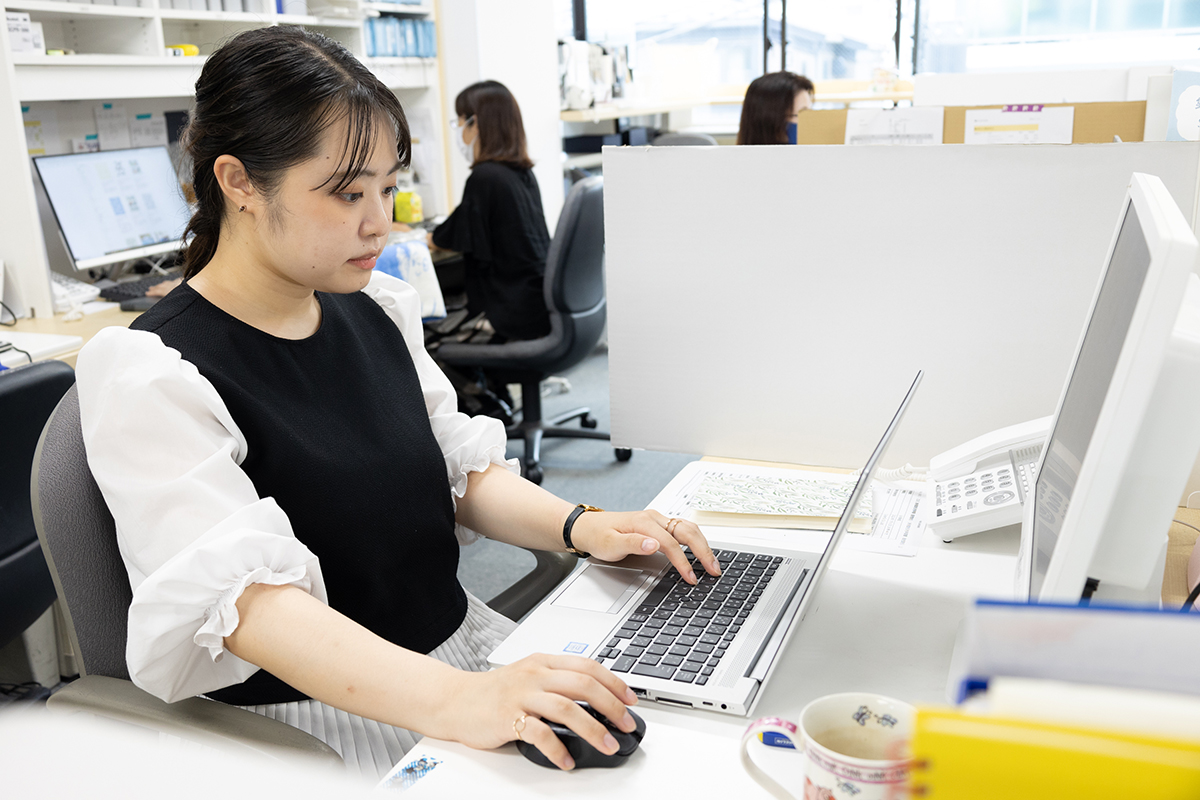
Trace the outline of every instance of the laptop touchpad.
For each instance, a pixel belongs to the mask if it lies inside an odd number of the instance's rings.
[[[587,611],[616,614],[641,585],[645,577],[644,571],[610,566],[588,564],[581,575],[553,601],[551,605]]]

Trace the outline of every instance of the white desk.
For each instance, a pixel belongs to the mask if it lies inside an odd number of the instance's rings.
[[[840,549],[806,616],[792,637],[755,710],[754,717],[777,716],[795,720],[805,704],[821,695],[846,691],[874,691],[918,704],[945,704],[947,675],[956,633],[970,600],[977,596],[1011,598],[1019,537],[1019,525],[945,544],[927,531],[918,555],[912,558]],[[703,797],[770,797],[744,774],[738,759],[739,738],[750,720],[711,712],[668,708],[644,701],[636,710],[648,721],[643,748],[621,768],[613,770],[580,770],[568,775],[532,765],[511,744],[494,751],[475,751],[458,744],[425,739],[403,761],[426,754],[445,761],[412,787],[413,797],[449,796],[466,790],[484,791],[488,797],[558,797],[569,791],[572,798],[659,797],[663,790],[691,784]],[[762,751],[771,762],[768,770],[799,771],[799,759],[792,751]],[[679,482],[673,480],[649,506],[667,509]]]

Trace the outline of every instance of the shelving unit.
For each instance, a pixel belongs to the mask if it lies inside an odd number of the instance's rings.
[[[274,0],[244,0],[247,7],[262,6],[263,12],[186,9],[171,7],[171,0],[116,0],[127,5],[106,5],[60,0],[0,0],[6,11],[26,12],[43,27],[47,49],[68,50],[75,54],[55,56],[12,52],[6,36],[0,42],[0,174],[6,177],[0,184],[0,259],[5,263],[11,289],[15,281],[23,306],[40,316],[51,314],[48,267],[33,192],[31,167],[27,156],[21,104],[80,101],[115,102],[131,99],[161,98],[169,107],[171,98],[188,104],[205,59],[226,39],[242,31],[272,25],[299,25],[323,33],[346,46],[398,95],[407,111],[427,111],[437,139],[444,141],[439,61],[435,58],[366,58],[364,20],[383,15],[435,18],[438,0],[412,5],[351,0],[308,0],[309,14],[276,13]],[[199,57],[164,56],[165,46],[180,43],[195,44],[200,50]],[[447,197],[444,170],[432,176],[442,197]]]

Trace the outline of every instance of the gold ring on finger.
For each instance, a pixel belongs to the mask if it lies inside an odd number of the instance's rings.
[[[522,735],[527,723],[527,714],[523,714],[517,719],[513,721],[513,729],[517,739],[521,741],[525,741],[522,736]]]
[[[666,526],[666,530],[670,535],[674,536],[674,531],[677,526],[681,521],[681,518],[674,518],[674,517],[669,519]]]

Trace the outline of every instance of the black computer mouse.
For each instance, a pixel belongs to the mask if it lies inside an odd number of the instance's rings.
[[[617,741],[620,747],[615,754],[609,755],[598,750],[572,730],[556,722],[544,720],[551,729],[565,745],[577,768],[600,767],[616,767],[624,764],[637,749],[644,735],[646,727],[645,721],[631,709],[628,709],[636,724],[635,730],[629,733],[620,730],[602,714],[593,709],[586,703],[580,702],[580,706],[604,725]],[[523,741],[517,741],[517,748],[528,760],[545,767],[559,769],[544,754],[533,745]]]

